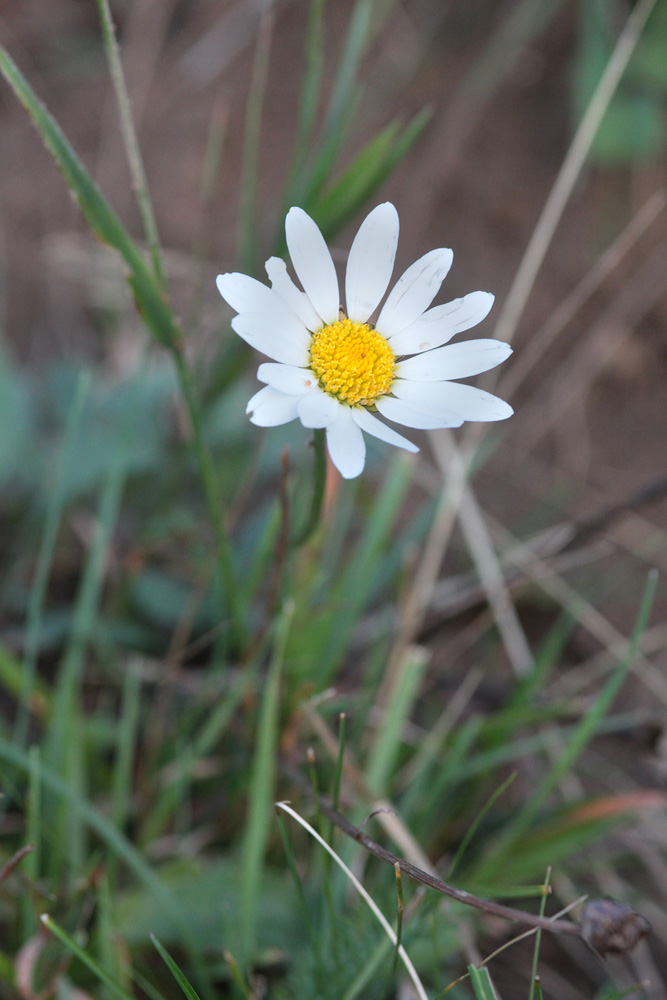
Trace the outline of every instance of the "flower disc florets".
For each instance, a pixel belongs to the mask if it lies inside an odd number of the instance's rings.
[[[387,341],[379,332],[368,325],[343,317],[336,322],[327,325],[313,335],[310,351],[310,367],[325,392],[350,406],[371,406],[378,396],[388,393],[395,377],[395,357]]]

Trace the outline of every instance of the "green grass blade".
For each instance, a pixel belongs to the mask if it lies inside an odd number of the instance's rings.
[[[160,878],[131,843],[105,816],[86,800],[81,798],[62,778],[46,765],[39,767],[39,778],[43,786],[65,802],[127,867],[142,884],[154,895],[179,931],[194,960],[199,962],[199,947],[187,923],[182,916],[178,901]],[[0,758],[26,774],[30,774],[33,764],[30,754],[0,738]]]
[[[311,148],[321,82],[324,47],[324,0],[311,0],[306,34],[305,57],[305,71],[301,89],[300,108],[293,153],[285,188],[281,218],[285,216],[287,210],[298,200],[298,194],[303,182],[303,172]]]
[[[189,750],[184,759],[179,759],[176,773],[172,781],[167,784],[155,804],[142,829],[142,842],[150,842],[162,834],[168,821],[185,797],[191,775],[197,761],[208,755],[221,740],[235,713],[242,699],[250,689],[255,669],[249,665],[240,673],[228,692],[215,706],[198,731],[193,734],[189,742]]]
[[[527,801],[503,835],[495,850],[488,851],[485,858],[484,870],[489,873],[497,866],[498,860],[532,824],[547,800],[570,769],[586,746],[599,730],[606,714],[610,708],[635,658],[641,638],[650,617],[658,579],[656,571],[650,571],[637,619],[625,656],[592,706],[564,744],[565,748],[539,786]]]
[[[101,982],[105,984],[114,995],[122,1000],[133,1000],[132,996],[91,957],[84,949],[79,946],[75,940],[48,916],[44,914],[41,918],[43,925],[66,947],[68,951],[80,960]]]
[[[118,829],[123,829],[129,816],[132,791],[132,770],[138,735],[141,691],[142,684],[140,670],[130,667],[126,671],[124,680],[121,709],[117,732],[116,761],[112,777],[111,808],[111,819]]]
[[[256,749],[253,760],[249,783],[248,804],[248,817],[244,840],[241,880],[240,924],[242,953],[246,961],[253,957],[256,947],[256,920],[264,855],[268,838],[275,796],[275,784],[280,704],[280,686],[286,643],[294,612],[293,602],[288,602],[285,606],[277,623],[273,655],[264,689],[258,725]]]
[[[316,220],[327,239],[332,238],[363,206],[373,195],[407,153],[422,132],[432,114],[430,108],[423,108],[402,130],[399,120],[394,120],[366,144],[332,186],[308,201],[306,207]]]
[[[94,631],[98,606],[102,590],[107,555],[118,514],[126,476],[122,442],[118,442],[116,454],[105,483],[100,501],[98,521],[76,600],[69,639],[62,659],[49,738],[49,759],[53,767],[60,768],[65,757],[66,743],[71,740],[76,712],[77,694],[80,686],[88,644]]]
[[[493,987],[489,973],[485,967],[479,968],[471,964],[468,968],[471,983],[476,1000],[497,1000],[497,996]]]
[[[68,413],[62,447],[53,482],[48,490],[48,499],[43,534],[37,558],[36,570],[28,601],[23,682],[20,702],[13,736],[19,745],[25,746],[28,732],[30,705],[36,693],[45,690],[36,677],[36,672],[45,596],[63,509],[65,484],[63,470],[68,467],[80,424],[84,405],[90,389],[91,375],[85,372],[79,375],[73,399]]]
[[[459,845],[452,861],[447,871],[447,880],[451,881],[453,874],[458,867],[462,858],[465,854],[477,830],[485,817],[498,799],[514,780],[517,772],[513,772],[493,793],[484,805],[474,818],[472,822],[468,827]]]
[[[403,732],[417,696],[429,657],[425,650],[420,647],[412,647],[407,652],[394,678],[387,697],[385,717],[377,733],[370,751],[366,772],[366,781],[369,788],[379,795],[388,795],[388,786],[395,767],[403,739]]]
[[[159,941],[153,933],[150,937],[153,944],[184,993],[188,1000],[200,1000],[196,991],[180,968]]]
[[[17,742],[24,743],[30,715],[43,722],[49,716],[51,709],[51,691],[43,681],[27,668],[25,661],[21,661],[0,642],[0,684],[18,703],[18,709],[16,731],[18,729]],[[22,722],[19,727],[19,716]]]
[[[120,114],[121,130],[132,177],[133,185],[155,274],[162,288],[166,289],[166,284],[158,233],[139,145],[131,113],[129,96],[126,85],[111,11],[108,0],[97,0],[102,30],[103,42]]]
[[[97,909],[95,927],[95,944],[100,966],[123,990],[129,990],[131,979],[129,965],[130,960],[125,950],[117,948],[116,933],[113,918],[113,895],[108,876],[104,874],[99,880],[97,888]],[[105,995],[109,995],[110,991],[105,989]]]
[[[351,558],[346,561],[346,568],[331,596],[330,603],[335,619],[335,627],[328,627],[317,656],[318,670],[323,684],[330,683],[334,672],[348,645],[350,634],[368,598],[374,583],[374,575],[384,544],[390,533],[411,480],[412,465],[400,456],[392,462],[379,494],[375,499],[362,536]]]
[[[538,928],[535,935],[535,940],[531,973],[529,996],[528,1000],[534,1000],[536,985],[538,990],[541,996],[541,990],[539,990],[539,977],[537,971],[538,967],[539,953],[542,936],[542,929]],[[551,869],[548,867],[544,882],[544,893],[540,903],[539,913],[540,917],[544,917],[546,908],[547,891],[549,887],[551,873]]]
[[[357,86],[358,70],[369,38],[374,0],[356,0],[348,31],[325,121],[325,133],[330,134],[336,130],[340,122],[348,112],[350,99]]]
[[[170,307],[164,298],[160,284],[130,236],[78,157],[53,117],[38,98],[5,49],[0,45],[0,71],[29,115],[45,145],[60,170],[86,221],[97,236],[120,253],[129,268],[129,281],[140,313],[149,330],[160,343],[173,348],[181,342],[181,335]]]

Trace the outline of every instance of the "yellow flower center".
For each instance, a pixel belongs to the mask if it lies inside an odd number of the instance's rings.
[[[371,406],[378,396],[388,393],[395,376],[395,357],[386,339],[376,330],[367,325],[343,317],[337,321],[324,327],[313,335],[310,351],[310,367],[324,391],[351,406]]]

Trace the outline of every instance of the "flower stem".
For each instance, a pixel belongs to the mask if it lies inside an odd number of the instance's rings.
[[[291,542],[293,547],[297,547],[305,543],[312,535],[320,521],[326,481],[326,462],[325,431],[317,428],[314,432],[315,464],[313,493],[310,512],[307,520],[301,531],[295,535]]]
[[[245,644],[245,627],[239,599],[239,589],[236,582],[228,536],[224,522],[224,515],[218,479],[210,452],[204,438],[201,409],[196,394],[191,370],[179,348],[173,348],[172,354],[192,427],[195,449],[197,456],[211,524],[213,529],[216,547],[218,578],[219,585],[224,594],[231,619],[233,639],[241,649]]]

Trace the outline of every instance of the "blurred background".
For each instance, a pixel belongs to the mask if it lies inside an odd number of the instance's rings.
[[[618,654],[635,621],[649,567],[667,570],[667,198],[665,187],[667,124],[667,0],[658,0],[573,188],[513,336],[514,354],[488,386],[515,405],[515,417],[493,430],[475,480],[476,494],[500,550],[544,537],[549,564],[532,557],[516,597],[522,628],[535,647],[563,610],[581,616],[559,649],[556,693],[578,705]],[[55,551],[37,652],[41,674],[50,684],[72,626],[74,601],[97,524],[97,497],[117,459],[118,430],[131,397],[133,418],[124,459],[128,490],[106,552],[96,632],[88,640],[93,671],[88,703],[114,719],[118,655],[150,657],[155,677],[166,663],[172,680],[205,663],[216,618],[208,593],[206,514],[186,446],[187,428],[170,364],[151,346],[128,292],[122,261],[91,236],[25,112],[3,83],[0,94],[0,613],[2,710],[13,726],[20,682],[13,666],[26,648],[26,620],[40,534],[53,487],[53,462],[82,370],[91,373],[92,387],[61,480],[63,523]],[[351,192],[357,175],[344,173],[373,136],[384,134],[396,160],[339,213],[319,203],[336,261],[343,262],[364,208],[391,199],[402,220],[396,273],[434,246],[452,246],[455,262],[437,302],[480,289],[495,293],[495,309],[475,334],[490,338],[589,100],[634,5],[625,0],[332,1],[323,5],[322,89],[313,111],[315,138],[330,123],[351,23],[363,26],[365,40],[356,81],[338,114],[340,145],[324,190],[335,191],[338,176]],[[215,274],[239,268],[264,278],[262,263],[281,243],[285,208],[306,200],[293,159],[312,7],[303,0],[115,0],[111,4],[174,303],[207,410],[207,432],[243,547],[257,537],[256,508],[234,490],[255,431],[247,429],[242,407],[255,388],[256,359],[235,344],[226,307],[215,289]],[[12,0],[0,6],[0,38],[56,119],[132,235],[142,238],[95,6],[90,0]],[[622,696],[622,710],[636,712],[632,726],[603,745],[599,773],[622,773],[632,790],[663,788],[667,769],[667,591],[661,582],[641,657]],[[429,645],[435,674],[430,690],[446,698],[471,666],[489,662],[489,647],[474,645],[481,592],[458,528],[441,573],[455,582],[436,589],[421,639]],[[308,441],[301,427],[269,434],[253,472],[260,501],[275,490],[281,447]],[[494,671],[480,689],[480,710],[494,710],[506,696],[512,656],[494,645]],[[440,473],[425,437],[413,487],[419,499],[436,495]],[[633,885],[667,887],[667,862],[652,855]],[[376,449],[360,496],[369,510],[386,454]],[[358,625],[357,644],[366,649],[381,602]],[[652,916],[665,962],[667,924],[654,898]],[[408,578],[418,534],[403,553],[402,570]],[[141,390],[127,389],[133,374],[149,364]],[[402,514],[405,526],[420,506],[414,495]],[[579,996],[574,973],[559,997]],[[650,953],[636,973],[656,972]],[[149,749],[156,754],[162,733],[152,733]],[[430,847],[447,846],[435,831]]]
[[[445,286],[447,298],[478,288],[495,292],[497,316],[573,135],[573,131],[630,9],[624,0],[532,3],[480,2],[473,5],[413,0],[376,5],[370,43],[361,67],[357,109],[340,159],[343,166],[372,134],[398,116],[406,123],[426,106],[432,115],[411,153],[376,196],[396,202],[402,224],[397,270],[432,245],[452,246],[456,261]],[[138,0],[112,3],[146,169],[179,312],[185,320],[193,353],[216,352],[223,318],[213,275],[238,265],[238,205],[248,94],[259,31],[264,33],[267,81],[259,138],[256,270],[272,250],[282,222],[282,195],[296,127],[308,6],[303,3],[207,2],[203,0]],[[630,251],[613,264],[563,330],[523,365],[517,418],[502,431],[509,436],[500,491],[510,505],[523,502],[527,486],[543,497],[551,477],[562,470],[582,501],[621,497],[663,468],[665,323],[664,217],[656,201]],[[118,367],[129,363],[140,337],[114,257],[90,241],[59,176],[18,104],[5,89],[0,96],[2,329],[10,356],[30,371],[75,358]],[[514,340],[519,354],[664,182],[667,16],[660,0],[565,211]],[[94,4],[81,0],[6,3],[0,13],[2,37],[123,219],[136,234],[139,226]],[[354,5],[340,0],[325,8],[324,95],[330,91]],[[336,237],[343,255],[351,239],[353,226]],[[482,335],[492,336],[493,313]]]

